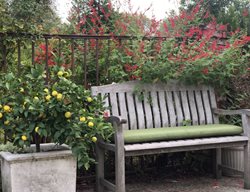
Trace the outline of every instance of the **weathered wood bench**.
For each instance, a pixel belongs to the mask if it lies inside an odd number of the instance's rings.
[[[221,148],[240,146],[244,146],[244,187],[250,189],[250,146],[248,142],[250,134],[250,110],[235,110],[231,111],[218,109],[216,103],[214,89],[208,86],[189,86],[181,85],[175,82],[164,84],[142,84],[136,81],[131,81],[123,83],[92,87],[92,94],[106,96],[105,104],[110,107],[111,119],[115,130],[114,143],[107,143],[100,141],[96,144],[97,164],[97,192],[104,191],[104,188],[117,192],[125,192],[125,156],[132,156],[163,153],[209,149],[214,149],[214,173],[217,178],[221,178]],[[115,152],[115,185],[104,178],[104,155],[106,149]],[[218,115],[234,115],[239,113],[242,117],[243,128],[232,125],[227,125],[219,124]],[[182,126],[189,123],[192,126]]]

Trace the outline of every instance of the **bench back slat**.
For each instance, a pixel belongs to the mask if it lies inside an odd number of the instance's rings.
[[[203,105],[200,91],[198,90],[199,91],[195,91],[194,95],[195,93],[196,105],[198,113],[199,124],[205,124],[206,120],[205,122],[205,116],[204,109]]]
[[[209,124],[213,123],[212,111],[211,110],[209,98],[208,91],[203,91],[202,94],[205,111],[206,119],[207,124]]]
[[[189,105],[187,95],[187,91],[181,91],[181,96],[183,111],[184,115],[184,119],[187,120],[191,119]]]
[[[158,92],[159,100],[160,101],[162,102],[159,103],[160,107],[160,111],[162,123],[162,127],[169,127],[169,118],[167,109],[166,96],[164,91],[160,91]]]
[[[137,115],[138,128],[140,129],[144,129],[145,127],[145,120],[143,108],[143,102],[139,101],[139,98],[135,96],[135,104]]]
[[[161,83],[153,84],[143,84],[137,81],[129,81],[129,82],[93,87],[91,89],[93,95],[107,95],[105,106],[110,106],[110,111],[111,115],[117,115],[129,121],[124,127],[126,129],[140,129],[158,127],[171,127],[180,126],[189,122],[193,125],[217,123],[217,117],[212,114],[212,108],[216,108],[216,102],[213,88],[206,86],[189,86],[176,83],[178,82],[173,82],[166,84]]]
[[[118,102],[116,93],[112,93],[111,91],[110,96],[110,103],[112,107],[112,115],[119,116],[120,114],[119,113],[118,106]]]
[[[128,109],[129,119],[128,118],[129,128],[132,129],[137,129],[137,121],[135,108],[134,103],[134,94],[133,96],[132,92],[127,92],[126,96],[127,100]]]
[[[153,127],[153,117],[152,112],[151,105],[147,104],[149,96],[149,92],[147,91],[148,92],[144,92],[143,95],[144,101],[143,99],[144,110],[146,122],[145,123],[147,124],[145,124],[147,128],[149,127]]]
[[[161,127],[161,122],[160,111],[158,103],[158,99],[157,92],[153,91],[150,93],[151,97],[151,102],[152,102],[151,104],[153,116],[154,123],[154,127]],[[149,104],[148,102],[147,104]]]
[[[212,108],[217,108],[217,105],[215,95],[214,89],[210,88],[209,92],[210,100],[210,104]],[[213,116],[213,122],[215,123],[219,123],[219,120],[217,116]]]
[[[182,109],[181,100],[179,91],[175,91],[173,92],[174,98],[175,107],[177,119],[177,124],[178,126],[182,125],[184,119]]]
[[[120,92],[119,94],[118,92],[119,103],[120,111],[120,115],[122,118],[123,119],[128,119],[128,116],[126,104],[125,100],[126,102],[125,92]],[[128,124],[124,124],[124,128],[128,129]]]

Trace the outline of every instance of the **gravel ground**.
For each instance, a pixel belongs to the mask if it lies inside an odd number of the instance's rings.
[[[193,177],[189,176],[190,177],[185,177],[172,179],[168,177],[163,177],[158,179],[152,178],[148,180],[150,181],[145,181],[145,178],[140,179],[136,178],[135,180],[129,178],[127,184],[126,183],[127,192],[250,192],[250,190],[243,189],[243,179],[239,177],[224,177],[219,180],[214,179],[210,176],[203,176],[199,177],[194,175]],[[94,192],[94,188],[93,184],[90,186],[86,186],[82,188],[78,186],[77,192]]]

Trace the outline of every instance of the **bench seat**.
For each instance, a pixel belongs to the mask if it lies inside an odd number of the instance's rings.
[[[226,136],[239,135],[244,132],[243,131],[242,127],[237,126],[233,125],[223,124],[211,124],[207,125],[185,126],[174,127],[164,128],[151,128],[145,129],[129,130],[125,130],[124,133],[124,142],[127,143],[141,143],[145,142],[162,141],[175,140],[179,139],[198,138],[208,137],[221,136]]]
[[[124,150],[126,151],[125,156],[133,156],[148,155],[164,153],[180,152],[187,151],[210,149],[228,147],[238,147],[244,145],[246,145],[248,141],[249,140],[247,136],[243,136],[235,135],[236,136],[231,136],[213,137],[205,138],[187,139],[183,139],[167,141],[159,141],[144,143],[140,143],[128,144],[124,145]]]

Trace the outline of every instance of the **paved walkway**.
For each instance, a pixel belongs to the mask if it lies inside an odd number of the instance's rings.
[[[141,181],[137,179],[133,180],[129,180],[126,185],[127,189],[127,192],[250,192],[250,190],[243,189],[243,179],[238,177],[224,177],[219,180],[214,179],[209,176],[204,176],[200,177],[196,176],[191,178],[189,177],[187,178],[171,179],[167,177],[157,179],[152,177],[149,181],[145,181],[145,178]],[[83,188],[79,188],[76,192],[94,192],[93,186],[86,186]]]

